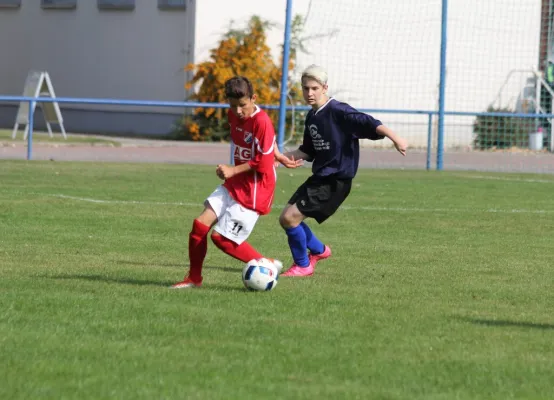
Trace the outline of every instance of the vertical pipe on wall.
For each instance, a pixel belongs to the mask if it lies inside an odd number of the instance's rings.
[[[441,34],[440,63],[440,74],[439,97],[438,124],[437,156],[436,170],[443,170],[444,137],[445,98],[446,72],[446,59],[447,37],[447,22],[448,0],[442,0],[442,11]]]
[[[290,41],[292,17],[292,0],[287,0],[286,7],[286,16],[283,51],[282,66],[281,89],[280,95],[279,114],[278,137],[278,145],[280,150],[283,151],[284,136],[286,120],[286,106],[288,90],[289,61],[290,55]]]

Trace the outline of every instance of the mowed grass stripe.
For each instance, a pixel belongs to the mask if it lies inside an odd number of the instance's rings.
[[[201,202],[219,184],[212,167],[202,166],[19,162],[0,162],[1,189],[0,235],[0,372],[5,378],[0,388],[0,398],[77,398],[302,399],[373,398],[396,399],[463,399],[550,398],[554,377],[551,256],[552,196],[550,184],[461,177],[458,173],[361,170],[343,210],[321,226],[308,221],[318,236],[333,247],[333,257],[319,264],[314,277],[306,279],[281,278],[276,289],[269,293],[246,293],[240,279],[242,264],[224,255],[210,243],[205,268],[205,288],[192,291],[171,291],[167,286],[181,279],[187,268],[187,238],[193,218],[201,211]],[[286,239],[278,223],[279,209],[308,174],[309,170],[280,170],[274,212],[261,218],[250,241],[264,254],[291,262]],[[55,197],[51,194],[119,202],[104,204]],[[502,178],[541,180],[541,175],[498,175]],[[546,213],[508,212],[512,210],[550,211]],[[159,203],[199,204],[185,207]],[[150,204],[128,204],[136,200]]]

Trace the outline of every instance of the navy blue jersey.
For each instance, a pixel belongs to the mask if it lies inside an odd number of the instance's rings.
[[[353,178],[356,174],[359,163],[359,138],[375,140],[383,139],[385,137],[376,133],[376,128],[383,124],[369,115],[358,111],[349,105],[330,98],[329,101],[316,110],[310,110],[306,116],[303,142],[299,149],[311,158],[306,161],[313,161],[312,171],[315,176],[328,176],[333,175],[341,179]]]

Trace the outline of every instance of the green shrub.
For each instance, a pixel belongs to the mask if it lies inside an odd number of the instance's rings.
[[[484,150],[493,148],[504,149],[515,147],[528,148],[528,143],[529,134],[536,129],[536,121],[531,118],[527,118],[504,116],[478,115],[473,125],[474,138],[473,143],[475,149]],[[506,108],[495,108],[489,107],[486,112],[490,112],[515,113],[511,110]]]

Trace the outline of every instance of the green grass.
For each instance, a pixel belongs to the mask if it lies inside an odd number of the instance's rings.
[[[51,138],[47,132],[33,131],[33,143],[40,143],[62,144],[71,145],[81,145],[85,144],[96,145],[106,145],[114,147],[120,147],[121,143],[117,141],[91,136],[81,135],[75,135],[67,134],[67,139],[63,138],[62,134],[57,131],[52,133],[54,134]],[[0,129],[0,143],[14,143],[23,142],[23,137],[24,133],[23,128],[19,130],[15,139],[12,139],[12,130],[4,130]]]
[[[553,258],[554,176],[361,170],[344,208],[322,226],[309,222],[319,237],[332,246],[334,256],[319,265],[313,278],[281,278],[274,292],[246,293],[239,276],[243,265],[220,252],[210,242],[205,269],[205,287],[200,290],[173,291],[166,288],[184,276],[188,233],[202,201],[219,184],[210,166],[61,163],[2,161],[0,165],[0,346],[0,399],[503,399],[552,399],[554,376]],[[285,236],[278,225],[278,207],[270,215],[261,218],[250,241],[264,254],[291,263]],[[310,171],[280,170],[275,205],[281,207]]]

